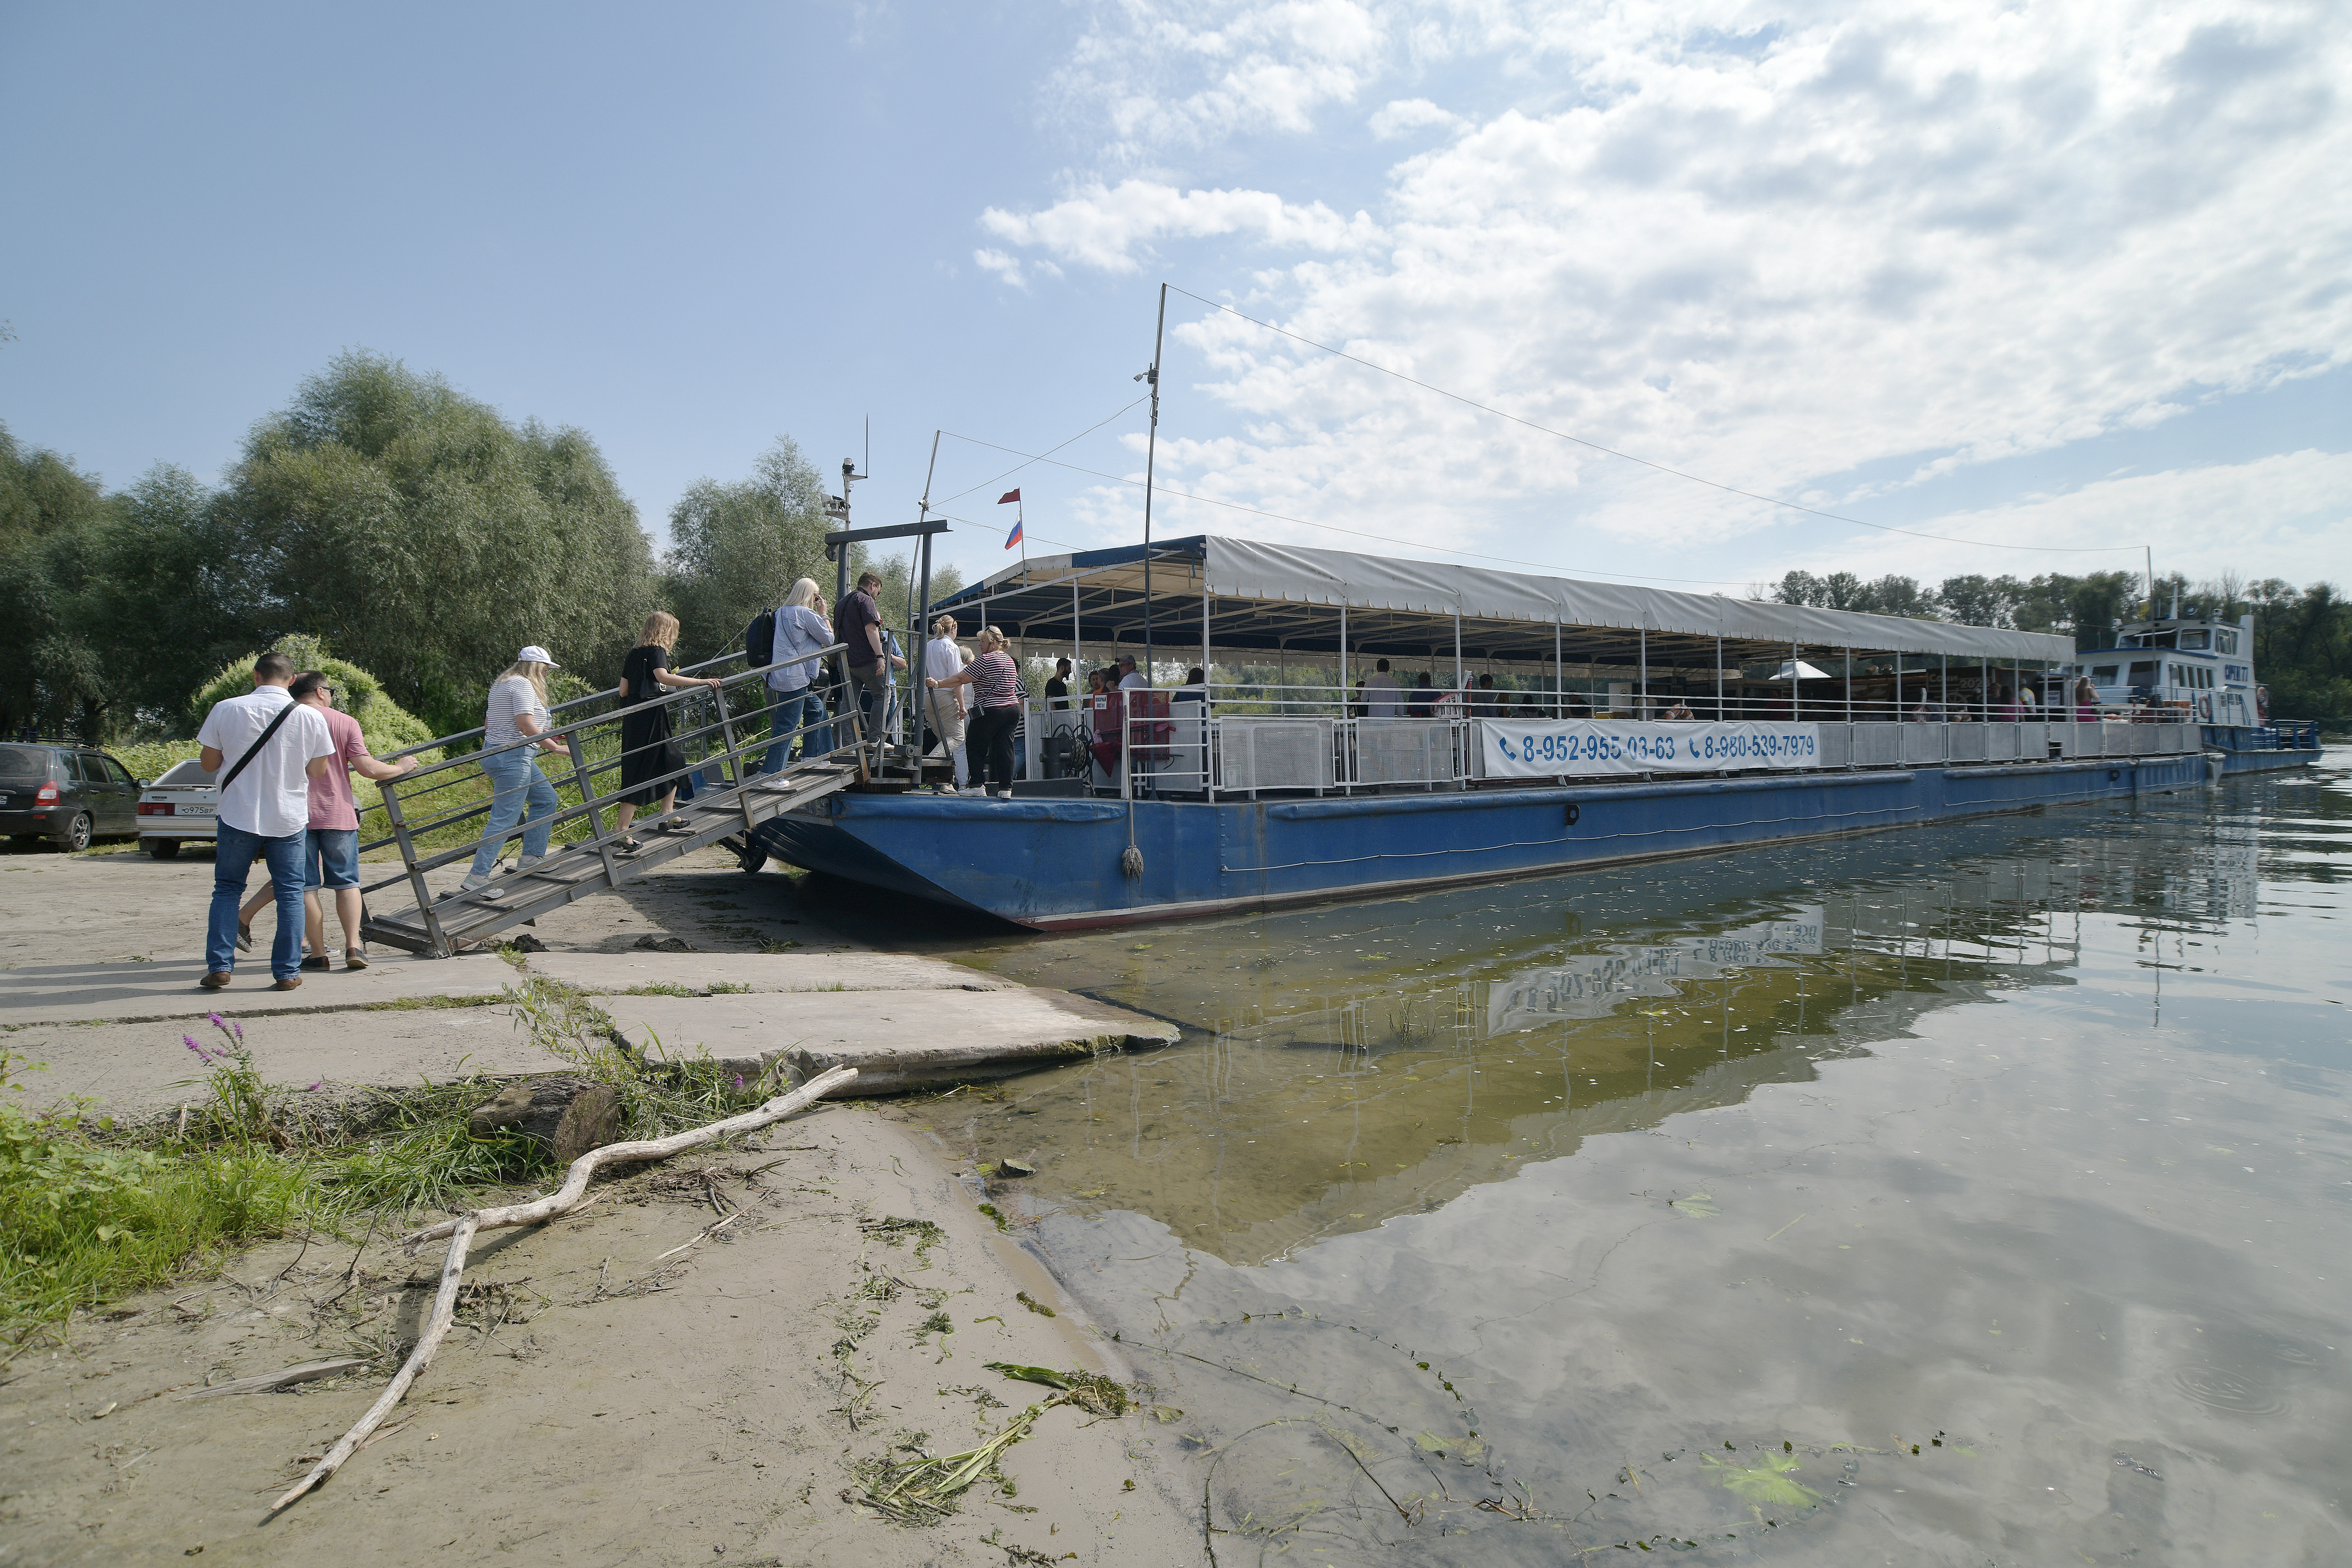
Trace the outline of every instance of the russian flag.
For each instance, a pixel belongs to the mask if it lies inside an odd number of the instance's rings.
[[[1003,548],[1009,550],[1013,549],[1023,540],[1023,523],[1017,520],[1006,538]]]
[[[1016,513],[1016,521],[1006,538],[1003,548],[1009,551],[1023,540],[1023,524]],[[998,505],[1021,503],[1021,491],[1016,487],[1001,497]]]

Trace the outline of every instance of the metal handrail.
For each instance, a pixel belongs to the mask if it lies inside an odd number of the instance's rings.
[[[625,790],[597,793],[592,778],[619,768],[628,750],[592,761],[582,753],[582,737],[597,726],[618,725],[625,716],[649,706],[682,705],[704,695],[704,688],[662,689],[658,695],[541,732],[509,746],[483,747],[378,782],[391,831],[359,847],[363,852],[396,844],[403,862],[401,873],[362,888],[371,893],[407,879],[417,887],[420,905],[427,904],[421,873],[478,853],[479,839],[420,856],[414,846],[417,837],[493,810],[496,798],[470,802],[417,822],[408,821],[402,804],[452,788],[478,769],[482,758],[523,747],[542,750],[541,739],[562,739],[582,800],[546,819],[551,832],[584,819],[591,822],[590,844],[606,841],[600,813],[625,794],[650,788],[657,790],[698,772],[718,768],[730,789],[749,781],[742,762],[824,725],[846,724],[856,746],[863,742],[862,716],[852,704],[843,715],[802,724],[784,736],[760,735],[754,743],[735,740],[724,695],[729,687],[764,678],[775,669],[837,657],[847,644],[836,644],[724,676],[717,693],[719,718],[668,737],[672,745],[704,740],[716,730],[725,743],[719,750]],[[393,758],[487,734],[478,727],[392,754]],[[551,706],[552,714],[620,695],[617,687]],[[683,667],[675,674],[687,674],[745,657],[738,652]],[[434,779],[419,790],[419,779]],[[837,664],[843,687],[848,682]]]

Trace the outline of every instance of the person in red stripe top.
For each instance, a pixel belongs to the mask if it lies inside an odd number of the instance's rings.
[[[926,686],[934,691],[971,685],[978,698],[978,712],[970,724],[967,744],[970,751],[981,755],[985,768],[986,794],[992,798],[1010,795],[1013,771],[1013,736],[1021,716],[1020,701],[1024,693],[1018,668],[1004,649],[1006,639],[999,628],[984,627],[978,635],[983,652],[959,674],[943,679],[927,679]]]

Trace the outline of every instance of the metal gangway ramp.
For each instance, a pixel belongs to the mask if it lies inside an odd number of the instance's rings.
[[[559,795],[547,855],[532,866],[495,873],[491,887],[469,893],[457,885],[477,852],[493,806],[480,728],[438,738],[383,759],[439,754],[413,771],[379,783],[385,831],[361,842],[361,852],[396,849],[400,871],[363,885],[363,940],[445,957],[568,904],[619,889],[667,862],[710,844],[732,841],[747,871],[765,863],[751,837],[761,823],[833,795],[870,776],[858,711],[854,702],[826,725],[803,725],[775,739],[788,753],[796,740],[808,754],[769,773],[759,770],[770,746],[764,678],[776,664],[703,675],[744,657],[736,653],[673,672],[719,681],[717,687],[662,690],[655,698],[621,702],[617,687],[551,706],[548,737],[563,742],[562,762],[541,768]],[[656,831],[661,815],[648,807],[633,825],[634,852],[612,821],[622,790],[622,717],[651,706],[667,707],[685,765],[647,781],[656,795],[690,779],[694,797],[671,813],[677,831]],[[840,688],[847,684],[838,643],[814,656],[831,662]],[[501,862],[525,829],[519,821],[499,845]]]

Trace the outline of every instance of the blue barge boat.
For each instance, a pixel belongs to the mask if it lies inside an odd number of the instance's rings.
[[[2192,711],[2075,701],[2072,638],[1201,537],[1134,549],[1030,559],[933,608],[1003,630],[1016,656],[1104,663],[1131,653],[1159,681],[1025,704],[1020,740],[1024,777],[1005,800],[883,783],[831,796],[759,825],[755,844],[782,862],[1040,930],[1120,925],[1538,874],[2200,788],[2222,772]]]

